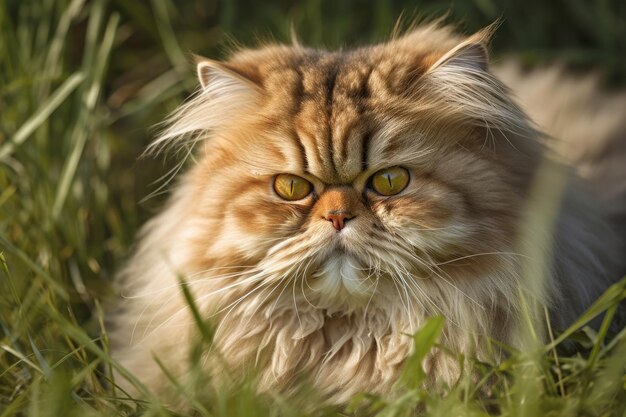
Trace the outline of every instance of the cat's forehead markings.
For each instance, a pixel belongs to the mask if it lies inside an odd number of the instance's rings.
[[[365,101],[369,94],[367,86],[372,67],[366,62],[357,62],[340,53],[330,53],[299,61],[295,70],[300,79],[288,90],[297,95],[297,111],[293,111],[293,123],[295,130],[295,136],[303,153],[302,160],[306,163],[305,167],[326,183],[333,184],[348,183],[353,181],[367,163],[367,143],[369,139],[367,131],[367,121],[365,117]]]

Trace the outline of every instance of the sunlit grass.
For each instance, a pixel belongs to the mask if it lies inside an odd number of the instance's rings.
[[[152,190],[149,183],[171,167],[137,158],[150,139],[148,129],[162,119],[195,85],[186,49],[181,48],[180,35],[201,54],[214,51],[223,34],[209,33],[205,42],[199,30],[178,33],[172,20],[192,17],[197,4],[177,11],[168,2],[59,1],[7,1],[0,6],[0,416],[164,416],[172,413],[109,357],[101,302],[108,295],[110,278],[129,249],[139,225],[159,203],[159,197],[138,208],[137,202]],[[434,317],[415,338],[416,349],[393,398],[379,398],[365,393],[356,397],[348,410],[327,409],[315,411],[299,408],[297,400],[255,395],[252,380],[226,388],[211,384],[202,374],[190,387],[174,380],[170,381],[201,416],[314,415],[376,414],[386,416],[409,416],[417,409],[433,416],[526,416],[623,415],[626,411],[626,330],[613,335],[608,328],[620,300],[626,298],[625,281],[611,288],[573,327],[526,352],[513,351],[501,365],[481,363],[449,353],[476,371],[442,392],[422,390],[421,358],[437,343],[442,319]],[[305,40],[337,45],[367,30],[369,40],[384,36],[401,8],[399,4],[376,3],[375,26],[367,29],[357,16],[325,15],[329,5],[311,0],[293,8],[290,18],[305,34]],[[237,32],[236,17],[241,15],[242,3],[219,4],[217,15],[222,29]],[[266,7],[264,25],[286,39],[289,25],[277,6]],[[112,371],[116,368],[144,394],[143,399],[129,399],[115,384]],[[481,10],[483,21],[498,17],[498,9],[489,1],[475,1],[465,11],[469,17]],[[593,13],[611,28],[620,20],[599,6]],[[210,343],[211,330],[198,320],[203,338],[191,360]],[[607,48],[613,45],[597,27],[590,28],[589,34]],[[604,322],[596,332],[584,326],[592,317],[604,315]],[[583,24],[589,17],[580,12],[582,3],[573,2]],[[584,47],[575,54],[579,61],[585,61]],[[239,30],[246,39],[253,38],[255,32]],[[477,18],[469,22],[470,27],[484,24]],[[160,358],[163,369],[168,369],[167,358]],[[137,38],[140,46],[126,45]],[[211,2],[200,5],[208,10]]]

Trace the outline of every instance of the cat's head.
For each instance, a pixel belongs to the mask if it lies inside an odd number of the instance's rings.
[[[492,275],[499,279],[498,270],[509,269],[516,231],[516,224],[536,154],[530,139],[535,133],[522,113],[509,99],[503,86],[489,73],[484,32],[465,39],[455,36],[447,29],[428,26],[383,44],[346,51],[330,51],[293,46],[272,46],[238,52],[227,62],[201,60],[197,67],[202,89],[174,115],[172,122],[155,147],[171,142],[196,142],[195,165],[184,180],[193,210],[188,227],[193,272],[229,266],[253,269],[256,285],[279,289],[269,299],[286,291],[296,299],[330,311],[350,311],[380,300],[409,303],[409,299],[435,312],[438,303],[451,301],[450,293],[457,290],[471,298],[481,276]]]

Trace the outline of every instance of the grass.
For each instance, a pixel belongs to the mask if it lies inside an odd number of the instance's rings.
[[[288,39],[290,21],[307,43],[334,46],[383,39],[402,10],[418,9],[428,16],[448,12],[451,20],[462,19],[471,32],[504,15],[505,20],[494,43],[495,52],[514,51],[531,63],[562,57],[581,68],[603,67],[612,83],[623,84],[626,71],[626,4],[618,1],[605,1],[592,5],[582,1],[524,2],[483,0],[443,2],[374,1],[369,8],[356,4],[311,0],[295,3],[279,0],[270,5],[249,1],[212,2],[204,1],[172,2],[155,0],[148,2],[93,0],[4,1],[0,7],[0,416],[131,416],[172,415],[158,400],[148,397],[147,401],[126,400],[111,382],[111,370],[117,365],[109,358],[100,300],[108,294],[110,278],[131,247],[136,229],[164,201],[161,193],[138,206],[137,202],[159,187],[152,182],[177,163],[138,158],[152,136],[149,130],[180,102],[196,86],[188,60],[191,51],[215,57],[223,54],[232,36],[248,44],[271,33],[279,39]],[[492,414],[506,416],[626,416],[626,330],[608,337],[608,325],[618,303],[626,297],[625,280],[606,293],[580,321],[546,345],[537,345],[525,352],[512,352],[508,360],[497,366],[469,361],[484,378],[478,384],[467,377],[443,394],[420,390],[421,355],[436,345],[441,319],[433,318],[415,339],[418,345],[394,398],[377,398],[363,393],[351,406],[354,413],[387,416],[411,415],[416,407],[433,416],[479,416]],[[201,416],[342,415],[347,412],[333,409],[304,411],[282,398],[255,396],[251,382],[230,389],[214,388],[206,381],[202,395],[192,389],[180,388]],[[604,325],[596,332],[584,326],[592,316],[604,315]],[[491,387],[488,399],[478,395],[487,386]]]

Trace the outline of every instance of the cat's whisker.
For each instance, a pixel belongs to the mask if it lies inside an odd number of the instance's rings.
[[[143,321],[142,320],[147,310],[150,306],[151,305],[146,303],[144,307],[141,311],[139,315],[136,319],[134,324],[132,328],[130,337],[129,344],[132,345],[134,341],[135,336],[139,323]],[[144,330],[143,336],[145,336],[147,329],[152,321],[154,320],[152,318]],[[166,302],[168,302],[171,300],[172,296],[170,296]]]
[[[304,261],[298,262],[298,266],[291,281],[292,281],[292,293],[294,308],[298,321],[300,325],[300,329],[302,329],[302,322],[299,313],[298,304],[296,298],[296,285],[297,281],[303,282],[305,280],[304,273],[302,277],[299,277],[300,269],[304,266]],[[304,290],[303,295],[306,300],[306,296],[304,296]],[[311,257],[308,261],[310,262]],[[313,305],[310,302],[308,303]]]
[[[401,302],[405,309],[405,313],[409,323],[410,328],[414,328],[414,324],[413,322],[415,318],[413,314],[411,314],[411,310],[409,307],[409,299],[408,294],[405,289],[401,282],[396,275],[392,273],[388,275],[391,276],[392,280],[400,298]],[[404,299],[402,290],[403,288],[406,295],[406,302]]]
[[[228,312],[221,321],[219,328],[221,324],[226,322],[228,317],[235,308],[244,300],[255,292],[260,288],[265,287],[258,295],[260,296],[267,289],[271,288],[271,291],[259,302],[257,304],[254,310],[251,314],[246,314],[248,315],[248,319],[242,328],[246,328],[251,319],[255,316],[258,310],[273,293],[276,289],[280,287],[284,281],[287,274],[282,272],[281,276],[282,275],[278,282],[274,282],[270,280],[266,280],[259,285],[251,291],[245,294],[234,302],[230,304],[225,308],[229,308]],[[268,318],[271,318],[272,312],[268,313]],[[280,297],[280,294],[277,298],[277,302]],[[268,273],[268,278],[272,275]],[[286,286],[283,286],[283,292]],[[225,309],[220,310],[224,311]],[[281,293],[282,296],[282,290]],[[217,336],[217,330],[216,333]]]
[[[440,272],[444,272],[439,269],[428,264],[413,253],[412,253],[411,249],[413,249],[407,241],[403,246],[406,246],[405,250],[406,252],[404,255],[418,263],[424,267],[438,278],[449,285],[469,300],[476,304],[480,308],[485,311],[485,307],[483,305],[463,291],[457,286],[449,280],[443,276]]]
[[[299,312],[298,303],[296,299],[296,284],[297,280],[293,278],[291,284],[292,288],[292,294],[294,309],[301,330],[303,328],[302,323]]]
[[[278,295],[270,310],[269,311],[268,316],[271,322],[271,317],[273,316],[274,312],[275,311],[279,301],[280,301],[282,296],[288,285],[283,285],[283,288]],[[279,282],[282,283],[288,279],[287,275],[280,279],[282,280]]]
[[[282,286],[283,288],[277,297],[275,302],[272,308],[268,313],[268,317],[271,321],[271,318],[278,302],[288,285],[283,285],[286,280],[290,278],[292,267],[293,266],[289,266],[288,269],[279,273],[280,277],[279,281],[274,285],[274,287],[266,296],[262,301],[258,303],[254,311],[249,315],[248,319],[244,325],[244,329],[254,316],[258,310],[273,293],[278,287]],[[222,322],[226,321],[225,317]]]
[[[254,244],[258,244],[271,243],[278,241],[282,241],[286,238],[283,236],[276,237],[272,237],[264,238],[254,237]],[[226,242],[230,242],[241,243],[241,237],[236,237],[222,236],[219,241]],[[267,226],[272,226],[278,227],[282,225],[277,222],[274,226],[270,222]]]
[[[312,257],[311,257],[306,267],[305,268],[303,276],[301,280],[301,290],[303,298],[311,307],[316,308],[316,306],[310,302],[308,298],[306,296],[304,287],[305,283],[309,289],[313,290],[309,284],[308,279],[309,278],[308,269],[310,267],[313,262],[314,258]]]
[[[203,271],[192,274],[187,277],[188,281],[185,281],[185,285],[190,286],[196,286],[201,284],[205,284],[209,281],[239,277],[250,273],[250,271],[244,271],[207,277],[192,280],[191,278],[195,277],[207,271]],[[121,295],[122,298],[130,300],[154,296],[164,292],[168,292],[173,289],[180,288],[180,283],[177,282],[170,285],[164,286],[152,291],[143,292],[132,296]],[[253,270],[255,267],[251,267]]]
[[[210,317],[215,317],[227,310],[230,309],[237,304],[250,295],[251,295],[260,288],[266,286],[270,286],[274,282],[270,279],[272,275],[267,273],[263,275],[263,279],[259,280],[260,284],[252,289],[252,290],[246,293],[239,298],[222,308],[221,308],[211,315]]]
[[[413,248],[408,243],[405,245],[400,245],[405,248],[400,252],[400,256],[413,260],[425,268],[436,277],[453,288],[464,297],[474,303],[483,310],[486,308],[480,303],[464,292],[431,266],[417,256],[412,252]],[[416,284],[415,279],[416,279],[415,275],[408,273],[408,282],[413,283],[413,285],[424,297],[428,299],[429,304],[433,305],[438,311],[441,311],[437,304],[433,302],[425,291],[421,287]],[[394,245],[390,245],[387,249],[389,251],[395,247]],[[398,241],[394,244],[401,244]],[[452,322],[452,318],[448,319]],[[385,237],[381,237],[382,240]],[[399,250],[395,249],[393,250],[397,251]]]
[[[412,291],[415,296],[416,300],[424,299],[431,307],[433,310],[438,312],[443,315],[444,313],[441,308],[424,289],[419,286],[415,281],[411,279],[412,274],[410,274],[407,270],[403,268],[405,273],[408,278],[404,281],[408,287],[413,289]],[[417,291],[422,297],[418,297],[414,291]],[[422,303],[422,308],[427,308]]]
[[[483,305],[457,286],[451,281],[451,277],[445,272],[440,269],[428,268],[435,276],[446,284],[450,286],[460,294],[467,299],[475,304],[479,308],[484,311],[487,309]],[[446,274],[447,278],[442,275],[442,274]],[[423,265],[428,267],[426,263]]]
[[[424,228],[413,228],[413,227],[409,230],[414,231],[438,231],[445,230],[449,229],[447,227],[433,228],[426,227]]]
[[[410,315],[410,310],[407,303],[408,303],[408,293],[406,293],[407,297],[406,304],[405,302],[402,291],[400,289],[399,285],[401,285],[395,274],[391,273],[392,274],[388,274],[391,278],[393,280],[391,280],[394,286],[395,287],[401,302],[405,309],[406,309],[407,314],[412,327],[412,322],[413,318],[411,314]],[[391,267],[395,268],[395,265]]]
[[[226,287],[222,287],[208,293],[203,294],[202,296],[194,300],[196,303],[216,294],[248,283],[257,279],[253,276],[237,282]],[[148,337],[154,330],[150,332],[147,336],[146,333],[151,326],[155,318],[159,316],[162,309],[166,307],[173,298],[180,296],[180,292],[174,291],[165,302],[160,304],[159,308],[145,327],[143,336]],[[185,306],[170,316],[168,320],[172,320],[177,315],[189,307],[186,303]],[[185,285],[198,284],[207,282],[203,280],[194,280],[196,281],[185,282]],[[180,288],[180,283],[176,283],[173,287]],[[146,310],[142,311],[142,316]],[[250,274],[250,271],[245,272]],[[162,324],[166,324],[167,321]],[[133,329],[133,335],[135,330]]]
[[[258,280],[262,280],[262,277],[258,278],[258,274],[256,274],[242,281],[230,285],[226,287],[222,287],[208,293],[204,294],[198,298],[194,298],[194,303],[198,303],[208,298],[213,296],[218,293],[246,284],[248,284],[252,281]],[[173,313],[165,320],[153,329],[146,335],[144,332],[144,338],[148,338],[155,332],[160,329],[171,321],[175,319],[178,315],[190,308],[190,307],[186,302],[184,306]],[[154,318],[158,316],[156,313],[146,327],[146,331],[150,328]],[[165,303],[160,307],[159,312],[167,304]],[[176,295],[174,293],[170,298],[174,297]]]
[[[363,315],[365,319],[366,316],[367,318],[367,313],[371,302],[374,296],[374,295],[378,289],[378,285],[380,280],[381,275],[380,274],[375,268],[372,272],[372,274],[376,277],[375,281],[375,285],[374,289],[371,293],[367,303],[366,304]],[[372,263],[370,259],[368,259],[368,263]],[[371,275],[367,277],[369,278]]]
[[[482,253],[472,254],[456,258],[445,261],[431,264],[434,266],[437,266],[449,264],[460,260],[477,257],[484,256],[498,255],[507,256],[514,256],[523,257],[529,259],[533,259],[526,255],[520,253],[512,252],[484,252]]]
[[[181,295],[181,291],[171,291],[171,293],[164,302],[160,304],[158,308],[146,325],[145,324],[143,335],[142,333],[143,340],[149,336],[148,331],[151,327],[154,321],[160,314],[163,309],[167,307],[174,298]],[[146,308],[144,308],[138,319],[136,323],[140,321],[143,315],[145,314]],[[180,290],[180,283],[177,283],[173,286]],[[133,337],[136,329],[136,325],[133,329]]]
[[[396,269],[397,275],[400,281],[406,289],[404,291],[410,290],[413,295],[412,299],[416,301],[421,300],[414,291],[418,291],[425,300],[432,306],[437,310],[440,311],[440,309],[427,293],[422,289],[411,280],[411,275],[407,269],[403,265],[399,265]],[[416,317],[416,312],[417,311],[413,310],[412,317]],[[422,303],[422,308],[426,307]],[[409,283],[413,282],[413,286]],[[406,276],[408,280],[404,278]],[[407,296],[408,298],[408,291]]]
[[[265,290],[270,290],[268,294],[257,306],[253,312],[249,315],[248,320],[243,327],[244,329],[248,325],[250,320],[256,313],[260,307],[265,301],[275,290],[279,285],[277,284],[272,286],[270,281],[266,281],[249,292],[245,293],[240,297],[236,300],[223,309],[220,310],[220,312],[227,311],[227,312],[222,319],[215,332],[216,337],[217,337],[224,323],[227,323],[229,317],[234,310],[239,304],[259,290],[260,290],[257,295],[260,296]]]
[[[250,269],[254,269],[258,267],[255,265],[227,265],[223,266],[217,266],[197,271],[192,274],[188,276],[191,277],[205,273],[211,272],[216,270],[231,269],[243,269],[245,268]]]

